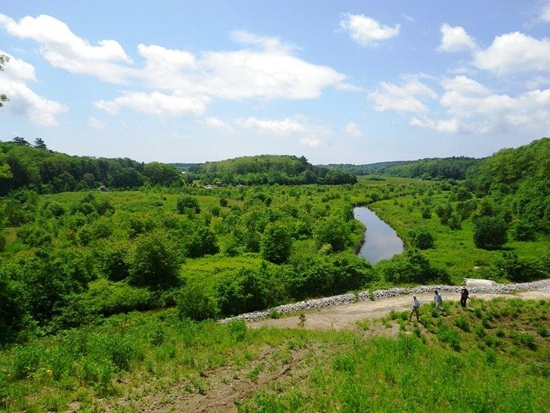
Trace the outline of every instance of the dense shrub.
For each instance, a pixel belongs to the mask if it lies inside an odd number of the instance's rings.
[[[184,242],[188,257],[200,257],[207,254],[214,254],[219,251],[216,236],[211,229],[201,223],[197,223],[192,232]]]
[[[410,236],[413,247],[423,250],[435,247],[434,246],[434,238],[432,234],[428,229],[424,228],[420,228],[415,231],[410,232]]]
[[[11,280],[9,275],[10,269],[3,267],[0,270],[0,347],[5,343],[13,339],[17,333],[25,326],[26,314],[26,303],[21,286]]]
[[[491,269],[491,274],[493,278],[500,279],[506,279],[515,282],[526,282],[541,278],[543,278],[544,274],[542,268],[536,263],[519,258],[514,252],[504,252],[501,259],[494,264]]]
[[[279,264],[286,262],[290,255],[292,250],[292,243],[293,241],[289,230],[287,226],[281,223],[272,223],[267,226],[263,235],[261,242],[261,251],[262,257],[268,261]]]
[[[217,304],[215,300],[205,288],[195,284],[189,284],[182,288],[177,298],[177,307],[180,318],[189,318],[193,320],[199,321],[216,318],[219,312]]]
[[[180,261],[175,244],[164,232],[157,231],[150,234],[141,236],[136,240],[134,249],[131,256],[129,270],[131,283],[136,285],[162,287],[177,285],[179,281],[178,277]]]
[[[536,235],[536,231],[533,225],[528,222],[521,219],[514,222],[512,226],[511,232],[512,234],[512,238],[517,241],[530,241],[534,240]]]
[[[507,241],[507,224],[502,218],[487,216],[480,216],[474,220],[474,243],[478,248],[489,249],[494,249],[504,245]]]
[[[348,224],[341,219],[335,217],[331,217],[318,224],[314,231],[314,238],[318,247],[319,248],[326,244],[330,244],[334,251],[342,251],[351,243],[350,234],[350,230]]]
[[[419,250],[413,249],[407,250],[406,259],[400,258],[387,263],[383,270],[384,278],[389,282],[401,284],[408,283],[431,283],[435,282],[446,283],[450,283],[450,275],[443,269],[433,267],[425,256]]]
[[[182,214],[186,213],[187,209],[197,214],[201,212],[201,209],[197,198],[193,196],[187,195],[183,195],[177,198],[176,208],[179,213]]]

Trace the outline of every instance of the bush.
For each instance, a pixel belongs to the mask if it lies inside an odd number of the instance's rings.
[[[430,219],[432,215],[431,209],[428,207],[423,207],[421,210],[421,215],[423,219]]]
[[[24,328],[26,315],[25,306],[25,301],[22,290],[19,285],[12,281],[9,277],[7,269],[0,268],[0,346],[14,338],[17,332]]]
[[[98,266],[102,274],[111,281],[121,281],[129,276],[129,262],[130,244],[125,241],[119,241],[113,243],[101,245],[101,249],[97,250],[96,257]]]
[[[331,217],[319,224],[314,231],[314,238],[319,249],[325,244],[331,244],[334,251],[343,251],[351,242],[349,225],[341,219],[335,217]]]
[[[523,220],[517,220],[512,226],[512,238],[517,241],[533,241],[535,238],[535,230],[534,226],[527,222]]]
[[[489,249],[494,249],[504,245],[507,241],[507,224],[502,218],[487,216],[482,216],[474,219],[474,243],[478,248]]]
[[[173,286],[178,284],[179,265],[180,261],[178,255],[177,250],[173,242],[163,232],[157,231],[150,234],[140,236],[135,243],[135,248],[131,256],[129,270],[131,282],[136,285],[159,287]]]
[[[208,319],[212,319],[216,318],[219,312],[215,299],[205,290],[205,288],[195,284],[189,284],[181,289],[177,299],[177,307],[180,318],[189,318],[196,321],[200,321]]]
[[[411,249],[407,252],[406,259],[399,258],[387,263],[382,270],[386,281],[399,284],[408,283],[422,283],[433,282],[450,283],[450,275],[443,269],[433,267],[425,256],[417,249]]]
[[[262,257],[268,261],[279,264],[286,262],[290,256],[292,249],[292,239],[288,227],[282,223],[272,223],[267,226],[261,241],[261,251]]]
[[[412,241],[412,245],[416,248],[423,250],[435,247],[434,246],[434,238],[430,231],[425,228],[420,228],[416,231],[409,233]]]
[[[198,223],[194,229],[192,234],[187,240],[185,244],[188,256],[193,258],[200,257],[207,254],[215,254],[219,251],[216,236],[208,227],[201,223]]]
[[[491,268],[490,272],[492,277],[497,279],[502,278],[515,282],[528,282],[537,279],[543,278],[544,274],[543,272],[536,263],[521,259],[514,252],[504,252],[501,260],[497,261]]]
[[[187,210],[194,212],[192,213],[200,214],[201,210],[199,203],[196,197],[189,195],[184,195],[177,198],[176,207],[177,211],[181,214],[187,213]]]

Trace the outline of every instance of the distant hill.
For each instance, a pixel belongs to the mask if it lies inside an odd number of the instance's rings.
[[[413,161],[392,161],[361,165],[339,164],[331,164],[326,166],[327,168],[343,171],[357,175],[379,175],[399,177],[430,179],[450,179],[461,180],[466,178],[466,173],[469,168],[479,163],[481,159],[465,157],[450,157],[446,158],[429,158]]]
[[[180,182],[180,172],[173,166],[156,162],[148,163],[143,163],[127,158],[119,158],[115,159],[80,156],[72,156],[62,153],[49,150],[43,142],[41,147],[33,146],[22,138],[17,138],[13,141],[7,142],[0,141],[0,196],[15,190],[26,188],[35,190],[40,193],[49,193],[95,189],[104,184],[107,188],[127,189],[138,188],[146,184],[165,186]]]
[[[194,166],[189,166],[187,170],[188,173],[186,179],[197,179],[204,183],[210,183],[221,182],[225,184],[242,184],[246,185],[259,184],[337,184],[356,183],[357,179],[354,174],[344,171],[316,166],[309,163],[306,158],[287,155],[260,155],[241,157],[215,162],[208,162]],[[181,166],[190,164],[177,164]]]

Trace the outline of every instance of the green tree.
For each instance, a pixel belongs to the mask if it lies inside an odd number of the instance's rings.
[[[289,230],[285,224],[276,222],[268,225],[265,230],[261,242],[261,256],[268,261],[279,264],[285,263],[291,254],[293,241]]]
[[[348,224],[341,219],[335,217],[331,217],[317,225],[314,231],[314,238],[319,249],[325,244],[330,244],[334,251],[342,251],[350,244],[350,230]]]
[[[40,138],[36,138],[35,140],[34,147],[38,149],[47,149],[47,146],[44,140]]]
[[[179,266],[180,262],[176,248],[173,242],[168,238],[164,232],[158,231],[152,233],[140,236],[136,241],[134,250],[131,256],[129,270],[131,282],[136,285],[140,285],[158,287],[163,287],[172,286],[178,284]]]
[[[215,254],[219,251],[216,236],[206,225],[199,223],[194,229],[192,235],[187,239],[186,246],[188,257],[200,257],[207,254]]]
[[[177,198],[176,207],[177,211],[181,214],[185,214],[187,210],[190,210],[197,214],[201,212],[201,209],[197,198],[193,196],[189,195],[184,195]]]
[[[417,248],[422,250],[429,249],[434,247],[434,238],[432,234],[428,229],[424,228],[420,228],[415,231],[411,233],[411,237],[413,246]]]
[[[219,312],[215,299],[207,292],[205,288],[195,284],[189,284],[182,288],[176,300],[177,302],[177,307],[180,318],[184,319],[187,318],[197,321],[216,318]]]
[[[482,216],[474,219],[474,243],[478,248],[489,249],[494,249],[504,245],[507,241],[507,223],[500,217]]]

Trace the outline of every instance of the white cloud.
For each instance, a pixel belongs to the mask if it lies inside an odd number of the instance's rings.
[[[442,25],[440,30],[442,35],[440,47],[439,45],[438,49],[439,51],[446,52],[458,52],[468,50],[473,50],[476,48],[476,44],[473,38],[469,36],[463,27],[459,26],[452,27],[446,23]]]
[[[505,133],[515,130],[527,131],[534,134],[547,134],[550,130],[550,89],[544,90],[534,90],[522,93],[515,97],[504,94],[496,94],[475,80],[462,76],[458,76],[453,79],[444,79],[441,84],[445,91],[440,100],[440,104],[447,114],[447,118],[441,119],[432,119],[426,116],[420,118],[416,117],[411,120],[412,125],[433,129],[441,132],[471,134],[488,134]]]
[[[105,128],[107,126],[105,122],[101,121],[101,120],[94,117],[90,117],[87,122],[87,125],[91,128],[101,130]]]
[[[340,22],[341,30],[348,31],[352,39],[362,46],[367,46],[374,47],[378,46],[380,41],[389,39],[398,35],[400,30],[400,26],[398,23],[393,27],[382,24],[370,17],[361,14],[357,15],[351,14],[344,14],[343,18]]]
[[[218,118],[214,117],[206,117],[201,123],[209,128],[221,130],[229,132],[234,132],[234,130],[232,126],[226,122]]]
[[[544,22],[550,22],[550,1],[544,1],[541,6],[540,12],[539,19]]]
[[[8,96],[10,100],[3,109],[14,115],[24,117],[30,121],[39,125],[46,126],[54,126],[58,124],[56,116],[68,110],[67,106],[39,95],[30,88],[27,83],[36,80],[34,66],[5,52],[0,49],[0,54],[7,55],[10,59],[0,74],[0,91]]]
[[[259,132],[282,136],[294,135],[299,134],[303,134],[308,131],[301,118],[293,119],[295,118],[286,118],[273,120],[267,119],[258,119],[255,117],[251,117],[247,118],[241,118],[236,120],[235,123],[242,128],[253,130]]]
[[[128,91],[111,101],[100,100],[96,105],[115,115],[123,105],[151,114],[165,114],[172,116],[203,113],[205,105],[212,100],[223,99],[233,100],[258,99],[267,101],[275,99],[316,99],[326,87],[335,87],[345,80],[346,76],[329,67],[311,63],[295,55],[295,48],[273,37],[260,36],[243,31],[233,32],[230,37],[241,46],[237,51],[205,51],[197,56],[186,50],[168,49],[158,45],[138,45],[137,50],[144,62],[143,68],[133,67],[131,59],[116,40],[101,40],[96,46],[74,34],[65,23],[51,16],[25,17],[18,22],[0,13],[0,24],[13,36],[32,39],[39,43],[42,55],[52,65],[76,74],[90,75],[111,83],[135,85],[138,90]],[[159,106],[150,105],[151,100]],[[172,110],[169,105],[175,104]]]
[[[514,32],[496,37],[490,47],[484,50],[480,50],[474,53],[474,64],[477,68],[495,72],[500,75],[515,73],[538,71],[550,71],[550,40],[546,38],[539,40],[519,32]]]
[[[411,22],[415,22],[415,19],[412,17],[404,13],[402,13],[401,17],[407,21],[413,23]]]
[[[349,83],[345,82],[340,82],[335,88],[339,91],[345,91],[357,93],[363,92],[365,91],[363,87]]]
[[[130,63],[131,61],[119,43],[113,40],[101,40],[97,46],[92,46],[85,40],[75,35],[64,22],[47,15],[41,15],[35,18],[27,15],[18,22],[0,13],[0,25],[4,26],[9,34],[24,39],[32,39],[41,44],[40,52],[49,63],[56,67],[64,69],[72,73],[87,74],[96,76],[105,81],[119,83],[127,77],[129,68],[116,63]]]
[[[170,95],[158,92],[147,93],[139,92],[127,92],[111,101],[101,100],[95,103],[95,106],[106,111],[112,115],[118,114],[121,108],[130,108],[143,113],[159,116],[176,117],[190,114],[197,115],[201,115],[205,109],[205,102],[200,100],[185,96],[179,96],[174,94]]]
[[[359,138],[363,137],[363,133],[360,127],[357,123],[351,122],[350,122],[346,125],[345,129],[345,133],[350,136],[355,138]]]
[[[291,118],[273,119],[259,119],[255,117],[243,118],[235,120],[235,125],[241,128],[251,130],[258,133],[280,137],[295,137],[300,138],[300,143],[305,146],[316,147],[324,144],[321,138],[332,135],[332,130],[322,125],[312,124],[309,119],[301,115],[297,115]]]
[[[376,112],[392,111],[403,113],[424,113],[428,111],[428,107],[422,101],[426,99],[435,99],[438,95],[430,88],[416,79],[411,79],[401,86],[392,83],[380,82],[377,90],[368,94],[368,99],[374,102]]]

